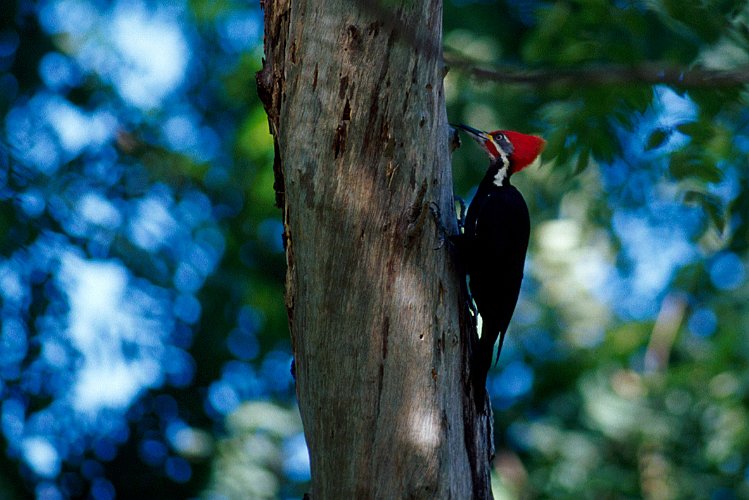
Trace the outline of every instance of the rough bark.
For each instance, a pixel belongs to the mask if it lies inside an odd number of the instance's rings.
[[[281,0],[264,2],[266,59],[257,79],[276,145],[275,165],[277,200],[283,210],[287,264],[286,300],[296,365],[298,399],[311,460],[311,498],[489,498],[490,411],[476,411],[468,380],[468,358],[472,337],[459,275],[446,247],[441,248],[429,205],[436,202],[450,231],[455,231],[441,55],[442,0],[411,0],[380,2],[369,0]]]

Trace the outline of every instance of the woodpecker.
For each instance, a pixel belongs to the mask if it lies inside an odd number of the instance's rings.
[[[507,329],[517,303],[521,284],[530,231],[530,220],[527,206],[521,194],[510,182],[511,176],[533,163],[538,158],[546,143],[542,138],[507,130],[486,132],[464,125],[456,125],[481,145],[490,158],[489,166],[468,209],[461,234],[451,238],[468,277],[470,291],[482,320],[481,336],[471,361],[475,393],[479,400],[483,400],[485,383],[492,361],[495,344],[498,336],[497,359],[501,351]]]

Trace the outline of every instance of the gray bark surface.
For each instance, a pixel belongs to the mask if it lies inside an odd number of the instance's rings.
[[[266,59],[257,80],[276,145],[275,165],[277,200],[284,213],[287,270],[286,299],[296,365],[298,400],[311,459],[312,499],[351,498],[491,498],[489,483],[490,411],[475,409],[468,379],[468,359],[472,338],[460,277],[446,247],[436,249],[440,244],[429,205],[436,202],[450,231],[455,232],[441,53],[441,0],[374,2],[370,0],[281,0],[264,2]]]

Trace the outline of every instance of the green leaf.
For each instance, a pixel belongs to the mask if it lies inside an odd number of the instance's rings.
[[[563,150],[566,138],[566,130],[562,129],[561,128],[547,137],[547,143],[542,155],[542,158],[547,161],[558,157]]]
[[[703,162],[701,162],[700,167],[697,174],[697,177],[707,182],[712,183],[716,183],[721,181],[723,177],[723,173],[722,172],[715,161],[710,159],[705,158]]]
[[[619,145],[613,134],[608,127],[602,126],[593,131],[586,142],[586,144],[590,146],[590,155],[603,162],[611,162],[620,151]]]
[[[723,232],[726,226],[726,215],[720,198],[714,194],[693,190],[689,190],[684,195],[683,201],[688,204],[694,204],[700,206],[708,216],[710,220],[720,232]]]
[[[590,148],[583,148],[578,155],[574,171],[573,170],[573,175],[577,175],[584,171],[587,167],[589,163],[590,153]]]
[[[692,138],[697,141],[703,141],[709,139],[713,134],[711,126],[702,122],[689,122],[677,126],[676,129],[680,132],[691,137]]]
[[[663,145],[670,136],[672,132],[668,129],[656,129],[650,136],[644,150],[648,151],[659,147]]]
[[[676,152],[671,155],[669,162],[669,173],[674,179],[679,180],[693,176],[698,168],[698,164],[694,160],[694,159],[684,152]]]
[[[695,178],[707,183],[719,182],[723,176],[722,172],[714,160],[709,157],[702,155],[698,155],[693,151],[680,151],[672,154],[670,160],[669,167],[669,171],[672,177],[678,180],[689,178]]]

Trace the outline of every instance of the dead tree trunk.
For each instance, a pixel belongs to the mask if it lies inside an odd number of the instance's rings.
[[[298,399],[311,461],[313,499],[356,498],[492,498],[489,483],[490,416],[475,410],[468,380],[469,326],[460,279],[446,247],[440,247],[429,205],[437,203],[450,230],[455,231],[441,52],[442,0],[265,0],[265,60],[257,81],[276,143],[275,168],[277,200],[284,213],[287,266],[286,297],[296,365]]]

